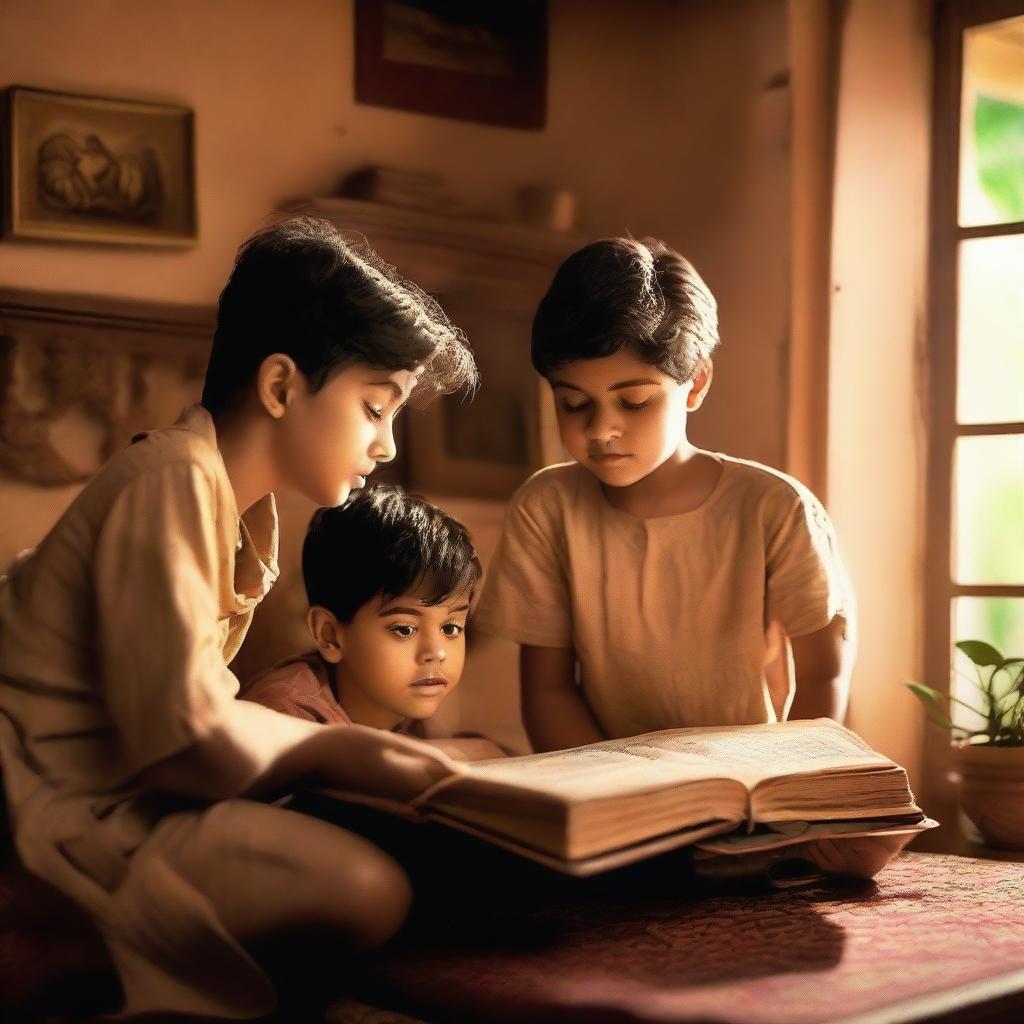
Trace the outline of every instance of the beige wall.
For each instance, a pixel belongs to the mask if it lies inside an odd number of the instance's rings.
[[[171,252],[75,246],[0,244],[0,285],[192,302],[213,302],[228,272],[235,247],[271,211],[290,198],[330,193],[341,175],[368,162],[442,171],[474,209],[508,210],[514,189],[527,182],[544,182],[574,189],[591,235],[629,232],[660,234],[693,258],[721,300],[724,341],[715,388],[694,429],[700,443],[780,465],[784,462],[784,364],[787,323],[787,89],[765,87],[785,69],[785,8],[782,0],[636,0],[551,0],[549,119],[546,131],[526,133],[354,104],[352,81],[352,4],[343,0],[303,0],[285,5],[275,0],[95,0],[8,0],[0,6],[0,83],[185,104],[196,109],[200,242],[193,249]]]
[[[306,0],[285,6],[273,0],[96,0],[9,0],[0,6],[0,82],[186,104],[196,109],[201,239],[193,249],[172,251],[0,243],[0,285],[187,302],[214,302],[238,241],[288,198],[328,193],[344,173],[367,162],[443,171],[473,208],[500,212],[521,183],[542,182],[575,190],[589,234],[657,232],[693,258],[719,297],[724,341],[711,398],[693,426],[699,443],[779,465],[785,464],[790,162],[784,4],[779,0],[636,0],[551,0],[549,121],[544,132],[515,131],[355,105],[352,94],[352,8],[346,0]],[[835,205],[829,435],[829,501],[861,600],[861,656],[854,682],[852,723],[883,750],[916,766],[918,717],[900,682],[919,675],[921,430],[915,357],[923,330],[929,51],[923,1],[852,0],[843,49]],[[68,500],[73,489],[40,491],[0,480],[1,542],[16,547],[39,539]],[[286,557],[294,553],[305,509],[286,505]],[[459,505],[487,536],[494,512]]]
[[[921,0],[881,3],[876,0],[852,0],[843,34],[833,232],[833,283],[829,425],[829,505],[857,591],[860,608],[860,653],[853,680],[850,724],[872,744],[907,766],[915,779],[920,763],[921,716],[915,700],[900,684],[922,677],[924,472],[925,448],[921,362],[926,342],[926,278],[931,58],[927,4]]]
[[[570,188],[578,196],[585,232],[593,237],[626,232],[660,235],[693,259],[719,298],[723,340],[714,389],[692,430],[698,443],[783,467],[785,459],[789,151],[785,0],[635,0],[550,0],[549,123],[541,133],[509,130],[354,104],[352,82],[353,6],[345,0],[177,0],[172,5],[161,0],[10,0],[0,5],[0,86],[14,83],[73,92],[176,103],[195,108],[200,241],[194,248],[173,251],[64,245],[0,244],[0,286],[212,304],[229,271],[235,247],[271,212],[292,198],[330,194],[343,174],[372,162],[443,172],[472,210],[510,213],[514,191],[527,182]],[[498,736],[516,742],[515,650],[492,640],[475,651],[460,700],[469,726],[485,717]],[[10,551],[35,542],[51,525],[75,489],[39,490],[0,480],[0,549]],[[246,644],[253,667],[291,642],[301,591],[293,571]],[[293,569],[309,509],[302,501],[283,500],[283,569]],[[501,508],[448,502],[466,520],[486,555],[496,533]]]

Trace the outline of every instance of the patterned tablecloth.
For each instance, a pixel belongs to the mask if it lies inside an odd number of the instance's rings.
[[[821,885],[803,890],[706,892],[681,879],[673,892],[661,863],[654,884],[636,886],[643,867],[623,881],[576,889],[560,901],[539,900],[520,914],[490,919],[490,930],[474,931],[465,917],[425,929],[361,964],[350,980],[365,999],[430,1020],[489,1022],[715,1022],[719,1024],[875,1024],[910,1020],[1024,1021],[1024,864],[909,853],[898,858],[871,883]]]
[[[398,940],[378,953],[347,961],[345,970],[327,981],[338,998],[325,1017],[336,1024],[416,1024],[416,1020],[491,1024],[556,1022],[560,1024],[695,1024],[894,1024],[907,1021],[1024,1022],[1024,864],[908,852],[867,883],[833,883],[777,892],[753,885],[713,890],[687,872],[685,856],[665,857],[596,879],[568,880],[512,860],[449,864],[447,878],[437,878],[432,899]],[[10,866],[0,872],[0,1019],[7,1019],[40,970],[47,975],[50,1010],[97,1006],[110,983],[101,945],[84,918],[44,886]],[[420,877],[418,887],[429,890],[431,880]]]

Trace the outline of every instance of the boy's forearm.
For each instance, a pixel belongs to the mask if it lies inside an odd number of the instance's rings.
[[[793,703],[788,718],[791,720],[827,717],[842,723],[846,716],[849,693],[848,683],[844,677],[797,677]]]
[[[275,785],[281,776],[311,768],[313,761],[312,748],[304,754],[304,746],[320,727],[316,723],[291,717],[247,701],[230,701],[208,733],[177,753],[148,767],[141,775],[141,784],[167,793],[203,799],[217,800],[250,795],[260,795]]]
[[[415,740],[356,725],[325,725],[295,718],[247,701],[232,701],[215,728],[208,735],[172,757],[146,770],[143,783],[166,792],[212,800],[244,796],[262,798],[284,792],[303,782],[350,789],[401,801],[409,800],[454,770],[454,764],[441,752]]]
[[[599,728],[584,700],[577,690],[562,689],[531,692],[530,686],[523,686],[523,717],[527,734],[535,751],[540,752],[571,748],[601,741],[607,738]]]
[[[849,693],[849,683],[856,651],[854,631],[844,618],[837,616],[824,628],[806,636],[793,638],[792,647],[795,670],[795,695],[789,715],[789,719],[805,719],[827,717],[841,722],[845,719]]]
[[[534,750],[540,752],[570,748],[600,741],[606,738],[594,718],[575,682],[575,651],[570,648],[552,648],[523,645],[520,649],[520,672],[523,722]]]

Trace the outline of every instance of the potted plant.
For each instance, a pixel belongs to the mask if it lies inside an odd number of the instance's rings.
[[[961,807],[988,845],[1001,848],[1024,849],[1024,657],[1006,657],[992,645],[977,639],[957,642],[956,648],[968,658],[975,670],[977,699],[974,703],[949,695],[949,701],[967,708],[978,717],[978,728],[956,725],[944,709],[946,698],[930,687],[917,683],[906,684],[924,704],[929,720],[950,732],[953,742],[955,770],[958,777]]]

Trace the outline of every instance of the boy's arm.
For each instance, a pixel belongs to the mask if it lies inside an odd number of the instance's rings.
[[[540,752],[576,747],[606,739],[586,703],[575,681],[575,655],[573,649],[522,645],[520,652],[520,669],[523,718],[527,733],[535,751]]]
[[[445,753],[408,737],[357,725],[329,725],[298,719],[250,702],[238,700],[226,706],[219,722],[209,734],[181,751],[147,768],[138,779],[144,786],[165,792],[211,800],[245,796],[258,797],[273,796],[301,782],[319,784],[406,802],[457,770]]]
[[[837,615],[827,627],[804,636],[791,638],[796,680],[796,691],[789,719],[806,719],[826,717],[842,722],[845,718],[849,694],[849,677],[855,646],[847,637],[846,620]]]

